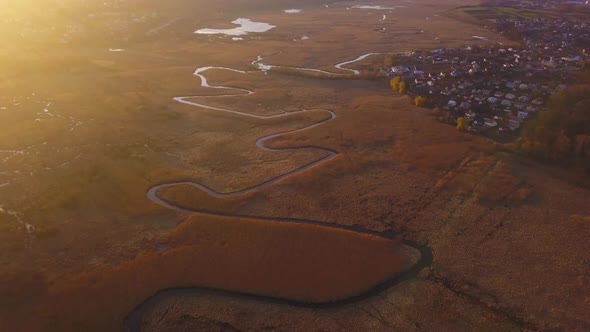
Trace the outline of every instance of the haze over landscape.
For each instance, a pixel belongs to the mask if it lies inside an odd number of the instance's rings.
[[[0,32],[4,42],[0,54],[0,331],[490,331],[590,331],[590,57],[590,6],[586,1],[532,0],[346,0],[338,1],[248,0],[222,1],[186,0],[5,0],[0,7]]]

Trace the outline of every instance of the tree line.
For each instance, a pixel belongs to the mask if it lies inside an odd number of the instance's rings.
[[[522,137],[518,143],[519,150],[525,154],[543,160],[565,165],[583,167],[590,175],[590,84],[579,84],[558,92],[551,97],[545,110],[539,112],[537,117],[529,121],[524,127]]]

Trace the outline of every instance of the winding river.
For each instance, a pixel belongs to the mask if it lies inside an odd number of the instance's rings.
[[[156,204],[181,213],[195,213],[211,215],[200,211],[186,209],[165,201],[158,196],[158,190],[181,185],[188,185],[196,188],[216,198],[227,198],[241,195],[267,188],[280,181],[333,159],[338,153],[328,149],[316,147],[304,147],[275,149],[267,147],[265,143],[270,140],[281,135],[299,132],[312,129],[336,118],[336,114],[328,110],[302,110],[271,115],[259,115],[217,107],[193,101],[198,98],[225,98],[250,95],[256,93],[251,90],[240,88],[210,85],[204,73],[212,69],[229,71],[244,74],[261,71],[266,72],[275,68],[287,68],[300,71],[310,71],[330,75],[343,75],[339,73],[331,72],[317,69],[279,66],[269,65],[262,63],[263,58],[259,56],[256,60],[251,63],[257,70],[253,71],[246,71],[223,67],[216,67],[210,66],[197,68],[193,74],[199,78],[201,87],[213,89],[222,89],[234,92],[229,94],[215,95],[183,96],[172,98],[177,102],[193,106],[201,110],[209,110],[233,114],[237,116],[254,118],[264,120],[291,116],[295,114],[318,112],[328,113],[330,117],[321,121],[302,128],[276,133],[259,138],[256,142],[256,146],[260,149],[267,152],[286,151],[299,151],[310,150],[321,151],[325,153],[324,157],[253,186],[232,192],[218,192],[200,183],[188,181],[166,183],[153,186],[147,191],[147,198]],[[359,75],[360,71],[343,67],[381,53],[367,53],[354,59],[337,64],[333,67],[341,71],[351,72],[355,75]]]
[[[256,93],[248,89],[210,85],[204,75],[206,71],[213,69],[230,71],[242,74],[257,72],[265,72],[279,67],[305,71],[310,71],[324,73],[328,75],[343,75],[343,73],[323,71],[318,69],[289,67],[268,65],[262,63],[262,58],[258,57],[252,64],[258,70],[252,71],[245,71],[222,67],[202,67],[195,70],[194,75],[200,79],[201,87],[213,89],[221,89],[233,91],[233,93],[218,95],[182,96],[173,98],[177,102],[193,106],[201,110],[209,110],[227,113],[242,117],[249,117],[263,120],[290,116],[297,113],[322,112],[329,114],[329,118],[302,128],[277,133],[261,137],[256,142],[256,146],[266,152],[315,150],[325,152],[324,157],[253,186],[232,192],[218,192],[199,183],[189,181],[165,183],[153,186],[147,191],[147,198],[158,205],[183,214],[193,214],[213,216],[241,217],[268,222],[280,222],[315,225],[328,228],[336,228],[391,239],[394,235],[389,232],[377,232],[355,226],[347,226],[318,221],[256,216],[246,216],[207,212],[187,209],[165,201],[158,196],[158,190],[181,185],[188,185],[196,188],[216,198],[224,198],[237,196],[267,188],[289,177],[329,161],[339,154],[329,149],[314,147],[307,147],[276,149],[270,148],[265,145],[267,141],[284,134],[299,132],[312,129],[336,118],[336,114],[328,110],[302,110],[293,112],[270,115],[257,115],[213,106],[193,101],[198,98],[225,98],[250,95]],[[415,277],[424,268],[432,264],[432,253],[429,248],[412,241],[402,240],[403,244],[417,250],[420,255],[417,262],[400,273],[360,294],[337,301],[322,303],[311,303],[272,297],[199,287],[162,289],[129,312],[124,322],[129,331],[140,331],[145,310],[167,297],[194,291],[203,291],[240,298],[259,300],[272,303],[282,303],[295,306],[311,308],[329,308],[359,301],[377,294],[401,282]],[[367,53],[355,59],[337,64],[333,67],[340,71],[361,74],[358,70],[343,67],[380,53]]]

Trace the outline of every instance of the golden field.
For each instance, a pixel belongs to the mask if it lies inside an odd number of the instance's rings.
[[[553,169],[502,152],[494,144],[437,122],[427,111],[413,107],[406,97],[392,95],[384,79],[370,79],[386,57],[379,54],[348,66],[370,74],[339,79],[286,71],[241,74],[213,69],[205,73],[210,84],[255,90],[254,95],[225,98],[194,98],[210,105],[264,115],[308,109],[332,110],[338,117],[308,131],[282,135],[266,143],[271,148],[314,146],[338,152],[335,158],[263,190],[227,199],[217,199],[186,185],[160,191],[162,199],[184,208],[226,216],[185,216],[148,201],[146,191],[155,184],[194,180],[222,193],[247,188],[323,157],[322,151],[263,152],[254,145],[259,137],[305,127],[326,119],[327,113],[304,113],[262,121],[174,103],[172,97],[219,95],[228,91],[202,88],[192,71],[201,66],[220,66],[251,71],[251,62],[261,55],[265,64],[315,68],[335,72],[334,64],[371,52],[398,52],[481,43],[471,35],[494,37],[489,30],[450,19],[445,14],[465,1],[376,1],[370,4],[404,6],[390,11],[346,9],[361,3],[347,0],[324,7],[314,2],[239,1],[231,6],[201,1],[134,1],[109,9],[75,9],[98,11],[95,29],[68,43],[51,44],[52,33],[40,40],[15,37],[16,42],[0,51],[0,63],[8,64],[0,79],[0,161],[0,206],[0,330],[125,330],[124,318],[138,305],[162,289],[196,286],[195,290],[154,298],[139,307],[142,330],[274,329],[279,330],[487,330],[588,329],[588,243],[590,207],[588,191],[553,175]],[[360,294],[380,282],[396,277],[415,256],[396,240],[332,228],[275,221],[287,218],[386,233],[429,247],[434,261],[415,277],[360,301],[329,308],[299,307],[236,294],[251,294],[309,302],[324,302]],[[194,35],[198,28],[227,28],[237,16],[274,24],[277,28],[236,41],[228,37]],[[131,8],[147,18],[124,31],[102,32],[116,12],[127,13]],[[28,231],[8,210],[35,228]],[[303,8],[300,14],[284,14],[287,8]],[[125,52],[109,52],[108,48],[124,48]]]

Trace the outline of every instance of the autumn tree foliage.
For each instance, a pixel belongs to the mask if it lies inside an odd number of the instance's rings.
[[[457,120],[457,129],[460,131],[464,131],[466,128],[466,122],[465,118],[461,117],[460,116]]]
[[[390,54],[391,55],[387,55],[384,60],[384,67],[392,67],[394,62],[394,55]]]
[[[399,94],[403,94],[402,95],[406,93],[406,84],[404,82],[400,82],[399,85],[398,90]]]
[[[406,90],[406,86],[404,82],[401,79],[401,77],[397,76],[390,80],[390,86],[393,91],[401,94],[405,94]]]
[[[563,164],[575,164],[581,166],[590,172],[590,85],[578,85],[559,92],[553,95],[549,102],[547,110],[541,111],[536,119],[528,123],[524,130],[520,146],[522,152],[540,159]]]
[[[390,85],[391,89],[395,92],[398,92],[399,90],[399,85],[401,81],[401,79],[398,75],[390,80]]]
[[[418,107],[425,107],[427,102],[427,101],[426,97],[420,96],[416,96],[414,99],[414,104]]]

